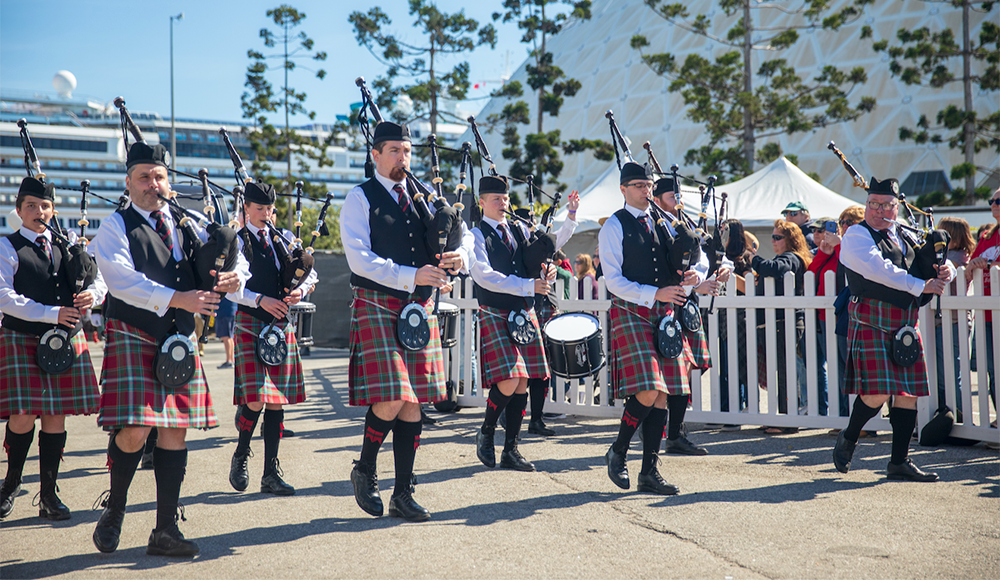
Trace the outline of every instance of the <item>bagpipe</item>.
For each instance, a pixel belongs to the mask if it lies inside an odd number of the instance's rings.
[[[663,263],[674,269],[668,272],[666,285],[679,285],[683,278],[673,270],[685,272],[700,259],[702,238],[690,224],[686,222],[688,218],[679,207],[677,211],[679,216],[673,217],[657,205],[650,192],[647,195],[648,205],[656,217],[655,226],[660,240],[661,256]],[[679,322],[673,317],[662,317],[658,325],[659,332],[657,344],[662,356],[677,358],[683,346],[680,336],[673,336],[671,326],[673,322]],[[609,122],[619,170],[622,165],[619,146],[627,162],[636,163],[625,139],[614,119],[613,113],[610,109],[605,115]],[[701,315],[697,304],[689,297],[680,309],[679,324],[691,333],[701,329]],[[647,175],[651,181],[654,173],[665,176],[654,157],[650,157],[654,167],[645,165]],[[675,165],[670,169],[674,179],[674,193],[679,199],[680,193],[677,171],[678,167]],[[676,235],[670,233],[668,224],[675,229]]]
[[[899,192],[897,196],[901,205],[905,211],[909,224],[899,220],[886,220],[898,226],[900,235],[904,241],[914,252],[914,258],[908,268],[908,274],[922,280],[928,280],[938,277],[938,268],[945,265],[947,261],[947,249],[950,242],[950,236],[947,231],[934,228],[932,209],[925,211],[908,203],[904,192]],[[827,148],[835,154],[851,177],[855,186],[868,190],[869,186],[860,174],[837,147],[834,142],[830,141]],[[926,304],[932,299],[932,294],[922,294],[919,300],[920,307]],[[940,296],[938,296],[935,315],[937,319],[941,317],[941,307]],[[915,211],[924,217],[924,227],[916,227],[919,221],[914,214]]]
[[[75,244],[69,238],[70,234],[59,226],[57,221],[55,226],[40,219],[35,220],[51,232],[63,256],[68,258],[64,271],[75,296],[93,284],[98,274],[97,262],[86,250],[86,239],[83,234],[86,224],[86,196],[89,189],[89,180],[82,181],[81,204],[82,217],[80,221],[81,234]],[[67,328],[59,326],[44,333],[39,339],[39,344],[36,354],[36,361],[41,369],[50,374],[59,374],[69,369],[75,360],[76,354],[69,339],[82,329],[82,319],[74,328]],[[25,166],[28,176],[45,183],[46,176],[41,171],[41,164],[32,144],[25,119],[20,119],[17,123],[20,129],[21,141],[25,156]]]

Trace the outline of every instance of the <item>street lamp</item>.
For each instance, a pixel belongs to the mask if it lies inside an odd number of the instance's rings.
[[[184,16],[183,12],[175,16],[170,16],[170,79],[171,101],[171,156],[170,165],[172,169],[176,169],[176,139],[174,105],[174,76],[173,72],[174,68],[173,63],[173,26],[174,20],[182,20]]]

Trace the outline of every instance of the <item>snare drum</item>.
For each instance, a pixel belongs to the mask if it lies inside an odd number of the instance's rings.
[[[460,311],[459,307],[453,304],[444,302],[440,302],[438,308],[438,319],[441,336],[441,344],[442,348],[450,348],[454,346],[458,343],[458,322]]]
[[[599,320],[591,314],[576,312],[561,314],[551,319],[544,327],[546,350],[551,371],[558,376],[570,379],[583,378],[594,374],[604,366],[605,358],[603,347],[603,339]]]

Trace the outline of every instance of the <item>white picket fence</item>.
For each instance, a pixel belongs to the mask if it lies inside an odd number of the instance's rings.
[[[725,295],[716,297],[713,314],[708,317],[707,334],[714,366],[706,373],[692,371],[692,408],[686,416],[689,422],[809,428],[845,428],[848,418],[839,416],[836,322],[834,311],[834,272],[827,272],[824,284],[826,294],[816,296],[814,274],[805,274],[806,296],[794,296],[794,276],[788,273],[784,280],[785,296],[774,296],[775,279],[766,279],[763,296],[737,296],[734,278],[729,281]],[[989,424],[997,418],[987,388],[985,311],[993,311],[993,345],[1000,345],[1000,299],[983,295],[982,276],[976,271],[969,295],[946,295],[941,299],[946,403],[956,410],[955,365],[961,370],[963,421],[956,423],[952,436],[984,441],[998,439],[998,431]],[[475,363],[479,358],[478,327],[475,323],[479,302],[472,297],[472,280],[466,279],[444,299],[460,307],[459,342],[446,356],[448,378],[456,387],[460,407],[484,407],[487,393],[483,390]],[[596,417],[616,417],[621,415],[622,403],[609,395],[610,375],[607,364],[593,376],[581,381],[555,378],[556,389],[550,389],[545,411]],[[767,390],[758,389],[756,311],[764,311],[768,376],[775,377],[777,367],[776,334],[776,311],[784,310],[788,414],[779,414],[777,380],[767,381]],[[921,398],[918,405],[918,425],[924,425],[938,406],[937,372],[934,324],[936,299],[920,311],[919,325],[927,365],[930,396]],[[570,298],[558,300],[561,312],[590,312],[600,319],[606,359],[610,360],[609,321],[610,298],[603,278],[598,281],[598,299],[580,299],[575,279],[570,282]],[[828,414],[821,417],[818,406],[820,385],[817,376],[817,311],[825,322],[826,332]],[[805,311],[805,375],[807,405],[800,411],[798,402],[795,319],[795,310]],[[719,313],[725,309],[728,340],[729,411],[723,412],[720,405],[719,345]],[[746,409],[740,410],[737,329],[737,309],[746,309],[747,389]],[[953,357],[952,323],[965,321],[966,311],[972,311],[976,322],[971,338],[966,323],[958,324],[960,359]],[[868,423],[869,430],[891,431],[887,419],[879,417]],[[978,352],[978,369],[974,375],[970,368],[970,337]],[[1000,266],[990,270],[992,288],[1000,288]],[[965,288],[965,268],[958,271],[958,289]],[[994,356],[994,377],[1000,377],[1000,356]],[[564,282],[558,282],[557,296],[563,296]],[[707,308],[711,298],[702,296],[701,307]],[[753,288],[753,275],[746,277],[747,288]]]

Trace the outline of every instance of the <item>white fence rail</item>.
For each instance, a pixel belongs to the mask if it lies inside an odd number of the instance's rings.
[[[840,400],[835,310],[834,273],[826,273],[825,294],[816,296],[814,274],[805,273],[806,296],[794,296],[794,277],[790,273],[783,279],[785,296],[774,296],[775,279],[764,280],[764,295],[737,296],[735,280],[729,280],[725,296],[716,296],[713,314],[707,317],[707,334],[714,366],[707,372],[692,371],[692,407],[686,418],[692,422],[810,428],[844,428],[848,419],[839,412]],[[945,402],[952,409],[962,408],[962,421],[956,421],[952,436],[985,441],[998,439],[998,431],[989,424],[997,418],[987,387],[987,327],[984,314],[991,310],[997,322],[992,325],[992,345],[1000,346],[1000,300],[995,296],[984,296],[981,272],[975,272],[969,295],[946,295],[941,299]],[[475,361],[479,359],[478,302],[472,296],[472,280],[466,279],[445,299],[459,307],[459,341],[446,360],[448,378],[456,386],[459,406],[485,406],[486,397]],[[621,400],[615,400],[607,364],[593,376],[580,380],[554,379],[545,411],[587,416],[616,417],[621,414]],[[918,425],[924,425],[938,405],[937,337],[934,331],[936,299],[920,311],[919,325],[927,365],[930,396],[919,399]],[[610,361],[609,320],[610,299],[603,278],[598,281],[598,299],[579,298],[576,280],[570,281],[570,298],[558,300],[562,312],[590,312],[600,319],[606,358]],[[777,374],[778,361],[776,312],[784,311],[784,334],[787,413],[779,413]],[[827,413],[820,415],[820,399],[824,388],[817,373],[820,336],[825,341]],[[804,369],[796,357],[795,310],[805,312]],[[740,401],[740,351],[736,333],[746,332],[745,398]],[[722,411],[720,365],[722,348],[726,353],[729,411]],[[879,417],[868,423],[869,430],[890,431],[888,420]],[[764,351],[768,380],[758,376],[757,352]],[[758,345],[757,311],[764,312],[763,344]],[[990,270],[992,288],[1000,288],[1000,266]],[[720,312],[726,312],[725,332],[729,339],[720,344]],[[993,355],[993,377],[1000,377],[1000,356]],[[958,270],[957,288],[965,288],[965,268]],[[972,334],[965,322],[970,310],[975,321]],[[971,371],[971,352],[977,352],[977,371]],[[954,357],[955,342],[951,329],[957,328],[958,357]],[[799,405],[799,382],[804,385],[803,407]],[[956,390],[956,367],[961,380],[961,393]],[[826,332],[821,334],[817,320],[825,321]],[[747,288],[753,288],[753,275],[746,277]],[[711,297],[702,297],[701,306],[707,308]],[[559,281],[557,295],[563,296],[564,283]],[[745,311],[745,320],[739,320],[738,311]]]

